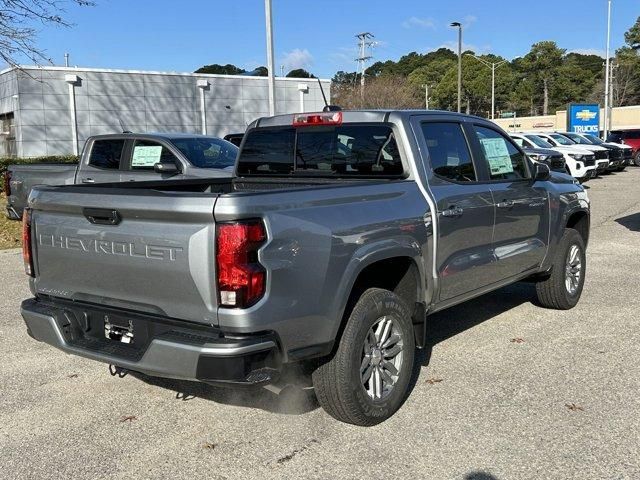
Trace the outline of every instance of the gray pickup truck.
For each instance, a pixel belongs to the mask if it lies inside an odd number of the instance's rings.
[[[46,164],[9,165],[4,181],[7,197],[6,215],[9,219],[20,220],[30,191],[35,185],[70,185],[80,183],[103,183],[199,177],[227,177],[232,175],[238,150],[236,146],[220,138],[189,134],[136,134],[130,133],[93,136],[87,140],[78,164]]]
[[[569,310],[579,301],[584,283],[591,208],[586,192],[573,178],[532,162],[504,131],[485,119],[438,111],[346,111],[268,117],[251,123],[243,140],[232,179],[33,188],[24,224],[24,260],[34,298],[24,301],[21,308],[30,336],[67,352],[108,363],[113,373],[140,372],[149,375],[229,385],[260,385],[276,381],[283,369],[300,362],[313,369],[311,375],[319,402],[336,420],[370,426],[391,417],[408,393],[415,349],[424,346],[430,314],[517,281],[534,281],[541,306]]]

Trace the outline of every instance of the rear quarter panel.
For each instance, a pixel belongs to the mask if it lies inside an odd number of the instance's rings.
[[[408,256],[414,260],[420,271],[421,280],[425,278],[424,259],[427,254],[428,232],[423,219],[427,206],[414,181],[388,181],[365,185],[290,190],[280,193],[221,196],[216,204],[215,211],[216,222],[232,221],[241,218],[263,217],[270,241],[259,252],[259,259],[267,271],[267,291],[264,298],[254,306],[245,310],[218,308],[218,320],[221,328],[239,332],[255,331],[259,329],[276,331],[282,340],[284,352],[298,351],[321,344],[331,343],[336,336],[350,292],[359,272],[374,261],[397,256]]]

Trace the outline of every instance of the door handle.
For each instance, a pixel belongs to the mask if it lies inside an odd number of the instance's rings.
[[[83,211],[84,216],[93,224],[106,225],[118,225],[121,221],[121,217],[118,211],[113,209],[93,208],[84,208]]]
[[[505,200],[501,202],[497,202],[496,207],[501,208],[509,208],[513,206],[515,202],[512,200]]]
[[[82,178],[82,183],[95,183],[95,180],[91,178],[84,178],[83,180]]]
[[[455,207],[450,207],[450,208],[441,212],[440,212],[443,217],[455,217],[460,216],[462,215],[464,210],[460,207],[457,207],[453,206]]]

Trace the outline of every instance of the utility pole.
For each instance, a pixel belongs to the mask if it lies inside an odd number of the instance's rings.
[[[462,30],[463,28],[461,22],[452,22],[449,26],[458,28],[458,76],[457,109],[458,113],[461,113],[462,97]]]
[[[269,104],[269,111],[271,116],[275,115],[275,82],[274,59],[273,30],[272,15],[272,9],[271,0],[265,0],[265,13],[267,45],[267,58],[268,80]]]
[[[495,118],[495,72],[497,67],[509,62],[506,60],[498,62],[489,62],[483,59],[472,54],[468,53],[467,55],[472,57],[486,66],[490,68],[492,72],[491,87],[491,111],[490,118],[493,119]],[[512,59],[515,60],[522,57],[517,56]]]
[[[69,53],[65,53],[64,55],[65,61],[65,67],[69,67]]]
[[[425,106],[426,110],[429,110],[429,84],[424,84],[421,86],[425,88]]]
[[[608,135],[609,121],[610,86],[610,41],[611,19],[611,0],[608,0],[607,34],[606,47],[605,76],[605,95],[604,118],[603,138],[606,140]]]
[[[365,68],[366,62],[372,58],[370,55],[367,55],[367,48],[375,46],[375,42],[370,40],[375,36],[369,32],[364,32],[356,35],[358,39],[359,57],[355,60],[358,64],[358,70],[360,73],[361,98],[364,99],[365,72]]]

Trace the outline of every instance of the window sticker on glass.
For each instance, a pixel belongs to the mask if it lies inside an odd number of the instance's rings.
[[[160,162],[163,147],[161,145],[155,146],[145,146],[135,145],[131,163],[132,167],[153,167],[155,164]]]
[[[513,167],[506,143],[503,138],[482,138],[480,141],[483,147],[491,171],[491,175],[496,175],[510,173],[514,172]]]

